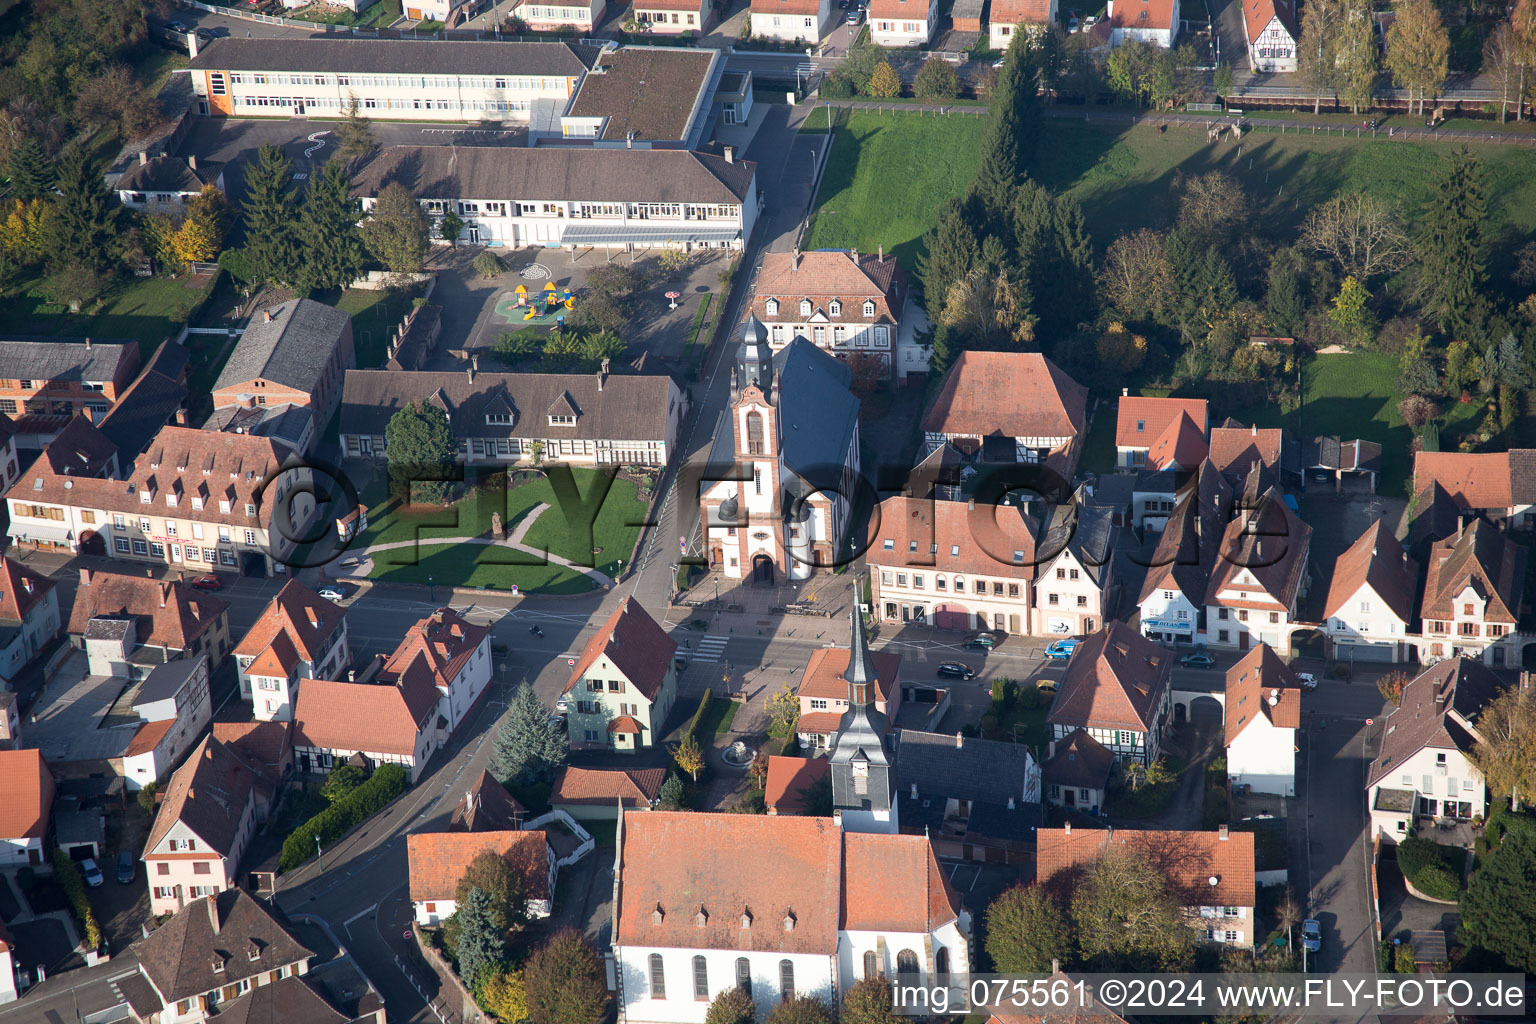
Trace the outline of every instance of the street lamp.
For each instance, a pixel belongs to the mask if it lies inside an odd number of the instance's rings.
[[[433,582],[433,578],[430,574],[428,578],[429,582],[429,600],[431,603],[435,603],[435,586]]]
[[[321,871],[324,872],[323,857],[320,839],[318,834],[314,837],[316,842],[317,858]]]

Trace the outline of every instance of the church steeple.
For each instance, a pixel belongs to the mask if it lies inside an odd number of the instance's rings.
[[[833,740],[829,761],[833,790],[834,811],[847,831],[894,833],[898,830],[893,768],[885,744],[887,729],[886,716],[876,708],[878,674],[870,654],[860,612],[856,608],[851,611],[851,632],[848,667],[842,676],[848,683],[849,707]]]
[[[773,354],[768,342],[768,333],[766,328],[754,315],[750,315],[742,330],[741,344],[738,352],[734,371],[738,389],[754,384],[766,394],[770,392],[773,375]]]

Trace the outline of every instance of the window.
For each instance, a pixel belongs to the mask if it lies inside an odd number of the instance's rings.
[[[193,863],[193,873],[199,875],[211,874],[211,867],[207,862],[201,861]]]
[[[248,529],[244,531],[244,540],[247,545],[254,545],[256,542],[256,536],[255,531]]]
[[[908,948],[898,952],[896,964],[898,976],[904,976],[915,977],[920,970],[916,953]]]
[[[784,959],[779,962],[780,995],[783,1001],[792,1001],[795,997],[794,970],[792,961]]]
[[[941,591],[947,590],[947,585],[945,577],[939,574],[935,579],[935,589]]]
[[[129,553],[130,547],[128,539],[121,537],[116,537],[114,540],[114,547],[117,552],[122,553]]]
[[[665,989],[663,959],[660,954],[651,954],[649,958],[650,987],[651,997],[659,999],[665,998]]]
[[[778,315],[779,309],[779,304],[777,299],[771,298],[767,300],[765,308],[767,315],[772,316]]]
[[[705,957],[700,955],[693,958],[694,996],[696,1000],[707,1001],[709,997],[709,991],[707,973],[707,965]]]
[[[744,957],[736,958],[735,967],[736,981],[737,987],[750,995],[751,991],[751,973],[749,960]]]
[[[875,951],[866,951],[863,955],[863,976],[866,978],[877,976],[879,964],[877,955]]]
[[[156,864],[157,874],[162,876],[170,874],[170,868],[169,864],[162,862]]]
[[[148,547],[145,541],[137,539],[132,540],[133,553],[142,556],[148,554]]]
[[[747,448],[749,454],[764,454],[764,430],[762,416],[755,411],[750,411],[746,417]]]
[[[867,318],[875,316],[875,303],[871,300],[866,300],[863,304],[862,310],[863,316]]]
[[[1116,732],[1116,742],[1118,745],[1129,746],[1134,745],[1136,741],[1136,734],[1129,731],[1120,730]]]
[[[811,711],[824,711],[828,709],[828,701],[824,699],[811,698],[810,703]]]
[[[803,299],[800,303],[799,309],[802,316],[807,316],[811,315],[813,307],[809,299]]]
[[[935,973],[942,979],[947,979],[949,972],[949,956],[947,948],[940,946],[935,953]]]
[[[841,316],[841,302],[834,298],[829,304],[829,312],[831,316]]]
[[[1087,606],[1087,597],[1084,595],[1076,595],[1076,606],[1080,608]]]
[[[1057,568],[1055,571],[1055,575],[1057,579],[1066,579],[1066,570],[1063,568]]]

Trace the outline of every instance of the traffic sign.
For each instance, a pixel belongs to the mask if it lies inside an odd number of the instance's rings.
[[[1373,718],[1367,718],[1366,721],[1367,726],[1373,725]]]
[[[575,658],[568,658],[568,666],[574,666],[575,662]]]

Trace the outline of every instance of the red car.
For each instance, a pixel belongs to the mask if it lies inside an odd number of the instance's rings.
[[[223,585],[221,580],[217,576],[211,575],[205,575],[194,580],[191,585],[193,588],[206,591],[216,591],[221,590]]]

